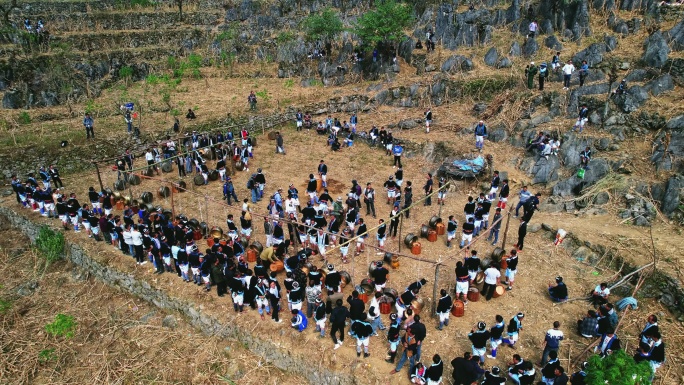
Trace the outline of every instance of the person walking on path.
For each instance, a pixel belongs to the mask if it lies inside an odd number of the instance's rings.
[[[474,131],[476,143],[476,149],[480,152],[482,152],[484,147],[484,138],[487,137],[487,128],[483,120],[480,120],[476,126],[475,127]]]
[[[519,210],[525,203],[528,199],[532,197],[532,193],[528,191],[528,188],[525,184],[525,187],[524,185],[519,193],[519,200],[516,206],[515,211],[515,217],[517,218],[519,215]]]
[[[546,79],[548,75],[548,70],[546,62],[544,62],[540,65],[539,70],[539,78],[538,76],[539,84],[539,90],[542,91],[544,90],[544,84]]]
[[[92,137],[94,140],[94,123],[93,119],[89,113],[86,113],[83,122],[84,127],[85,127],[87,138],[88,139]]]
[[[563,89],[568,90],[570,86],[570,82],[572,74],[575,72],[575,68],[573,64],[572,65],[572,60],[569,60],[562,68],[563,75],[564,81],[564,85]]]
[[[517,246],[518,251],[522,251],[524,246],[524,239],[527,233],[527,223],[528,222],[523,219],[520,224],[518,231],[518,240],[515,246],[516,248]]]
[[[530,62],[530,63],[525,69],[525,74],[527,78],[527,85],[528,89],[533,89],[534,87],[534,78],[538,71],[538,69],[535,64],[534,62]]]
[[[425,194],[427,197],[424,203],[424,206],[430,206],[431,204],[431,198],[430,194],[432,194],[433,190],[433,185],[434,183],[432,179],[432,175],[433,174],[429,173],[427,175],[427,179],[425,184],[424,187]]]
[[[425,119],[426,129],[426,133],[429,133],[430,131],[430,127],[433,119],[433,115],[431,110],[432,109],[428,108],[425,113]]]
[[[557,353],[560,347],[560,342],[564,339],[564,335],[560,328],[560,321],[554,321],[553,328],[548,330],[546,333],[545,338],[542,344],[543,351],[541,361],[539,365],[543,367],[546,363],[549,356],[550,352],[554,351]]]
[[[281,136],[280,132],[276,132],[276,154],[281,154],[286,155],[286,153],[284,147],[284,143],[282,135]]]
[[[372,213],[373,218],[376,218],[376,214],[374,205],[375,197],[375,191],[372,187],[371,182],[368,182],[366,187],[363,192],[363,198],[366,205],[366,215],[371,215]]]

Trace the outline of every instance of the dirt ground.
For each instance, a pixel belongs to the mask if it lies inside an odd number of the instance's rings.
[[[427,363],[434,353],[439,353],[446,362],[470,349],[466,334],[480,319],[492,325],[495,314],[500,314],[507,320],[520,311],[526,312],[525,327],[518,350],[503,348],[496,360],[488,359],[486,365],[505,367],[514,353],[538,362],[545,331],[558,319],[567,337],[561,349],[562,365],[566,367],[589,342],[575,332],[574,321],[590,308],[588,302],[576,301],[554,306],[547,298],[546,283],[561,274],[568,284],[571,298],[581,296],[614,272],[596,270],[576,261],[561,249],[555,252],[549,239],[528,234],[514,290],[497,299],[469,303],[464,317],[453,319],[444,332],[435,331],[435,319],[423,319],[429,328],[423,351],[423,361]],[[215,315],[227,316],[229,320],[265,336],[272,335],[274,330],[282,330],[281,337],[276,337],[281,347],[338,371],[353,373],[360,383],[379,384],[406,383],[405,374],[389,375],[392,366],[384,362],[387,343],[384,336],[371,338],[371,358],[357,359],[351,338],[346,339],[344,348],[334,351],[330,339],[318,340],[311,328],[300,334],[269,321],[260,321],[254,310],[240,317],[235,316],[229,299],[216,297],[215,292],[207,294],[193,285],[184,284],[174,275],[155,276],[148,265],[136,268],[132,259],[113,251],[111,247],[86,239],[84,234],[67,233],[68,238],[82,242],[85,248],[114,267],[143,277],[156,287],[203,304],[205,311]],[[393,171],[391,158],[378,149],[370,149],[362,143],[333,154],[324,144],[324,138],[308,132],[296,132],[291,127],[282,130],[288,155],[274,155],[274,142],[260,136],[250,168],[250,173],[262,167],[267,179],[267,195],[279,187],[286,190],[290,182],[301,188],[309,173],[314,173],[319,160],[324,159],[328,165],[331,186],[335,180],[333,198],[350,188],[352,178],[362,183],[371,181],[381,197],[381,186]],[[680,355],[683,323],[677,321],[656,301],[642,300],[638,311],[628,313],[619,334],[631,355],[636,343],[636,338],[648,314],[658,313],[668,349],[668,363],[658,372],[656,383],[677,384],[683,374]],[[607,215],[583,218],[568,214],[549,214],[541,212],[535,215],[533,222],[548,223],[576,233],[582,239],[600,242],[609,232],[623,238],[637,260],[641,257],[647,259],[646,235],[639,229],[628,226],[615,226],[615,216]],[[239,213],[238,208],[230,209],[210,200],[220,201],[221,189],[219,182],[212,182],[207,186],[191,187],[200,196],[187,193],[173,195],[176,211],[225,228],[224,217],[229,212]],[[421,278],[429,279],[428,287],[420,293],[428,302],[432,300],[434,265],[402,258],[400,267],[392,271],[389,286],[401,291],[411,282]],[[447,261],[441,270],[439,288],[453,287],[453,269],[456,259],[464,255],[455,248],[447,249],[442,236],[435,244],[422,239],[423,250],[419,257],[434,261]],[[479,194],[481,185],[477,183],[456,183],[441,212],[442,219],[453,213],[462,224],[462,209],[467,193]],[[423,196],[421,190],[426,173],[436,168],[418,154],[404,160],[405,180],[414,182],[414,201]],[[340,268],[350,272],[355,283],[366,277],[368,262],[380,258],[369,249],[348,265],[341,265],[336,252],[330,259]],[[433,139],[448,140],[461,151],[469,151],[469,140],[441,131],[438,125],[428,136],[416,130],[398,135],[415,141]],[[431,207],[418,206],[403,223],[403,233],[418,233],[420,226],[440,212],[434,201]],[[656,245],[662,253],[677,259],[678,251],[669,241],[677,233],[669,225],[657,224],[654,228]],[[84,197],[88,186],[98,183],[94,174],[64,177],[66,185]],[[503,161],[495,167],[507,172],[514,182],[511,190],[515,192],[526,177]],[[486,143],[486,151],[508,158],[518,156],[508,146]],[[233,176],[239,199],[246,196],[247,171]],[[144,191],[156,192],[160,182],[147,180],[132,190],[136,198]],[[379,198],[376,207],[379,217],[388,218],[390,207]],[[487,243],[482,242],[473,247],[486,257],[494,247]],[[515,242],[517,224],[512,219],[506,247]],[[103,178],[105,185],[110,185],[116,177],[115,173],[105,171]],[[255,220],[255,239],[264,242],[263,230]],[[170,199],[155,198],[155,203],[170,209]],[[398,250],[397,240],[387,242],[388,251]],[[256,207],[256,212],[266,212],[263,200]],[[161,174],[173,182],[177,174]],[[361,124],[370,124],[367,116],[361,115]],[[371,217],[365,216],[370,226],[378,222]],[[347,295],[352,290],[349,285],[344,291]],[[449,377],[451,368],[447,368],[445,378]],[[14,203],[5,198],[5,205]],[[375,243],[373,235],[368,242]]]
[[[180,316],[167,313],[131,295],[113,289],[88,277],[68,262],[58,262],[47,268],[36,250],[28,247],[28,239],[16,230],[4,229],[0,231],[0,272],[4,278],[0,290],[0,301],[10,306],[0,311],[0,345],[4,354],[0,368],[0,382],[4,384],[137,384],[147,383],[168,384],[202,384],[213,383],[242,384],[301,384],[304,380],[294,375],[283,372],[250,353],[237,343],[203,335],[190,325]],[[52,322],[58,313],[74,316],[77,324],[73,338],[54,337],[45,332],[45,325]],[[175,324],[173,328],[163,326],[164,317],[170,317]]]

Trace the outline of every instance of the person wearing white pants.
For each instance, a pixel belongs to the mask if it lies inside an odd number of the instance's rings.
[[[352,336],[356,337],[357,343],[357,357],[360,357],[362,348],[363,346],[364,358],[370,357],[369,350],[369,338],[372,333],[372,328],[370,324],[364,320],[352,320],[351,330]]]
[[[441,358],[438,354],[434,354],[432,361],[433,361],[432,365],[428,367],[425,373],[425,377],[427,381],[427,385],[440,385],[442,382],[443,368],[443,364]]]
[[[453,303],[452,299],[445,289],[441,289],[440,293],[440,297],[438,303],[436,311],[439,317],[439,325],[437,329],[442,331],[444,326],[448,326],[450,313]]]

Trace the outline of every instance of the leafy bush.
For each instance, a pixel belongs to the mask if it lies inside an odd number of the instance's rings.
[[[119,76],[124,79],[127,79],[133,76],[133,71],[132,67],[128,66],[124,66],[119,69]]]
[[[284,44],[294,40],[295,39],[295,35],[293,32],[289,31],[284,31],[279,34],[276,38],[277,43],[280,44]]]
[[[44,363],[55,360],[57,359],[57,355],[55,353],[55,348],[51,348],[49,349],[44,349],[39,352],[38,357],[39,362]]]
[[[292,79],[287,79],[284,84],[284,88],[287,89],[291,89],[294,85],[294,80]]]
[[[480,78],[471,80],[463,83],[462,86],[462,92],[463,96],[486,100],[490,99],[504,91],[516,87],[518,84],[518,79],[513,77],[500,77],[492,76],[494,77]]]
[[[651,385],[652,369],[647,361],[636,363],[634,359],[622,350],[619,350],[603,358],[598,355],[594,355],[588,359],[589,365],[586,371],[587,375],[584,382],[588,385],[603,385],[607,384],[614,385]]]
[[[55,316],[54,322],[50,323],[45,326],[45,331],[50,334],[54,337],[63,337],[67,339],[72,338],[74,335],[77,324],[74,317],[60,313]]]
[[[355,25],[355,32],[366,45],[371,45],[375,46],[379,43],[391,43],[398,44],[404,37],[404,30],[409,27],[413,20],[411,9],[405,4],[399,3],[394,0],[387,0],[377,5],[375,10],[364,13],[357,21]]]
[[[319,14],[314,14],[307,17],[302,24],[307,37],[311,40],[317,40],[330,41],[338,34],[343,31],[343,25],[341,20],[337,14],[329,8],[324,10]]]
[[[26,111],[21,111],[19,114],[18,118],[18,122],[21,124],[30,124],[31,122],[31,118],[30,114]]]
[[[60,259],[63,254],[65,244],[64,235],[61,233],[55,231],[46,225],[42,225],[39,231],[39,234],[36,240],[36,245],[42,253],[48,263],[50,263]]]

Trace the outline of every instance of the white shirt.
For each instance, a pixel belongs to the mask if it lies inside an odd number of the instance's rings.
[[[530,23],[529,27],[529,31],[532,32],[536,32],[537,28],[537,23],[535,22],[531,22],[533,23]]]
[[[563,66],[562,70],[565,75],[571,75],[575,70],[575,66],[570,63],[568,63]]]
[[[129,231],[124,230],[122,234],[123,235],[123,239],[125,244],[128,245],[132,244],[132,239],[131,232]]]
[[[135,230],[134,230],[132,231],[131,232],[131,241],[134,246],[141,246],[143,243],[142,235],[139,231]]]
[[[498,279],[501,275],[498,269],[491,267],[487,269],[484,271],[485,277],[484,281],[488,284],[493,285],[497,284]]]
[[[145,157],[147,161],[152,161],[154,160],[154,156],[153,156],[152,152],[148,152],[150,151],[146,152]]]
[[[606,288],[602,290],[600,285],[597,285],[594,291],[603,297],[607,297],[610,293],[610,291],[606,286]]]

